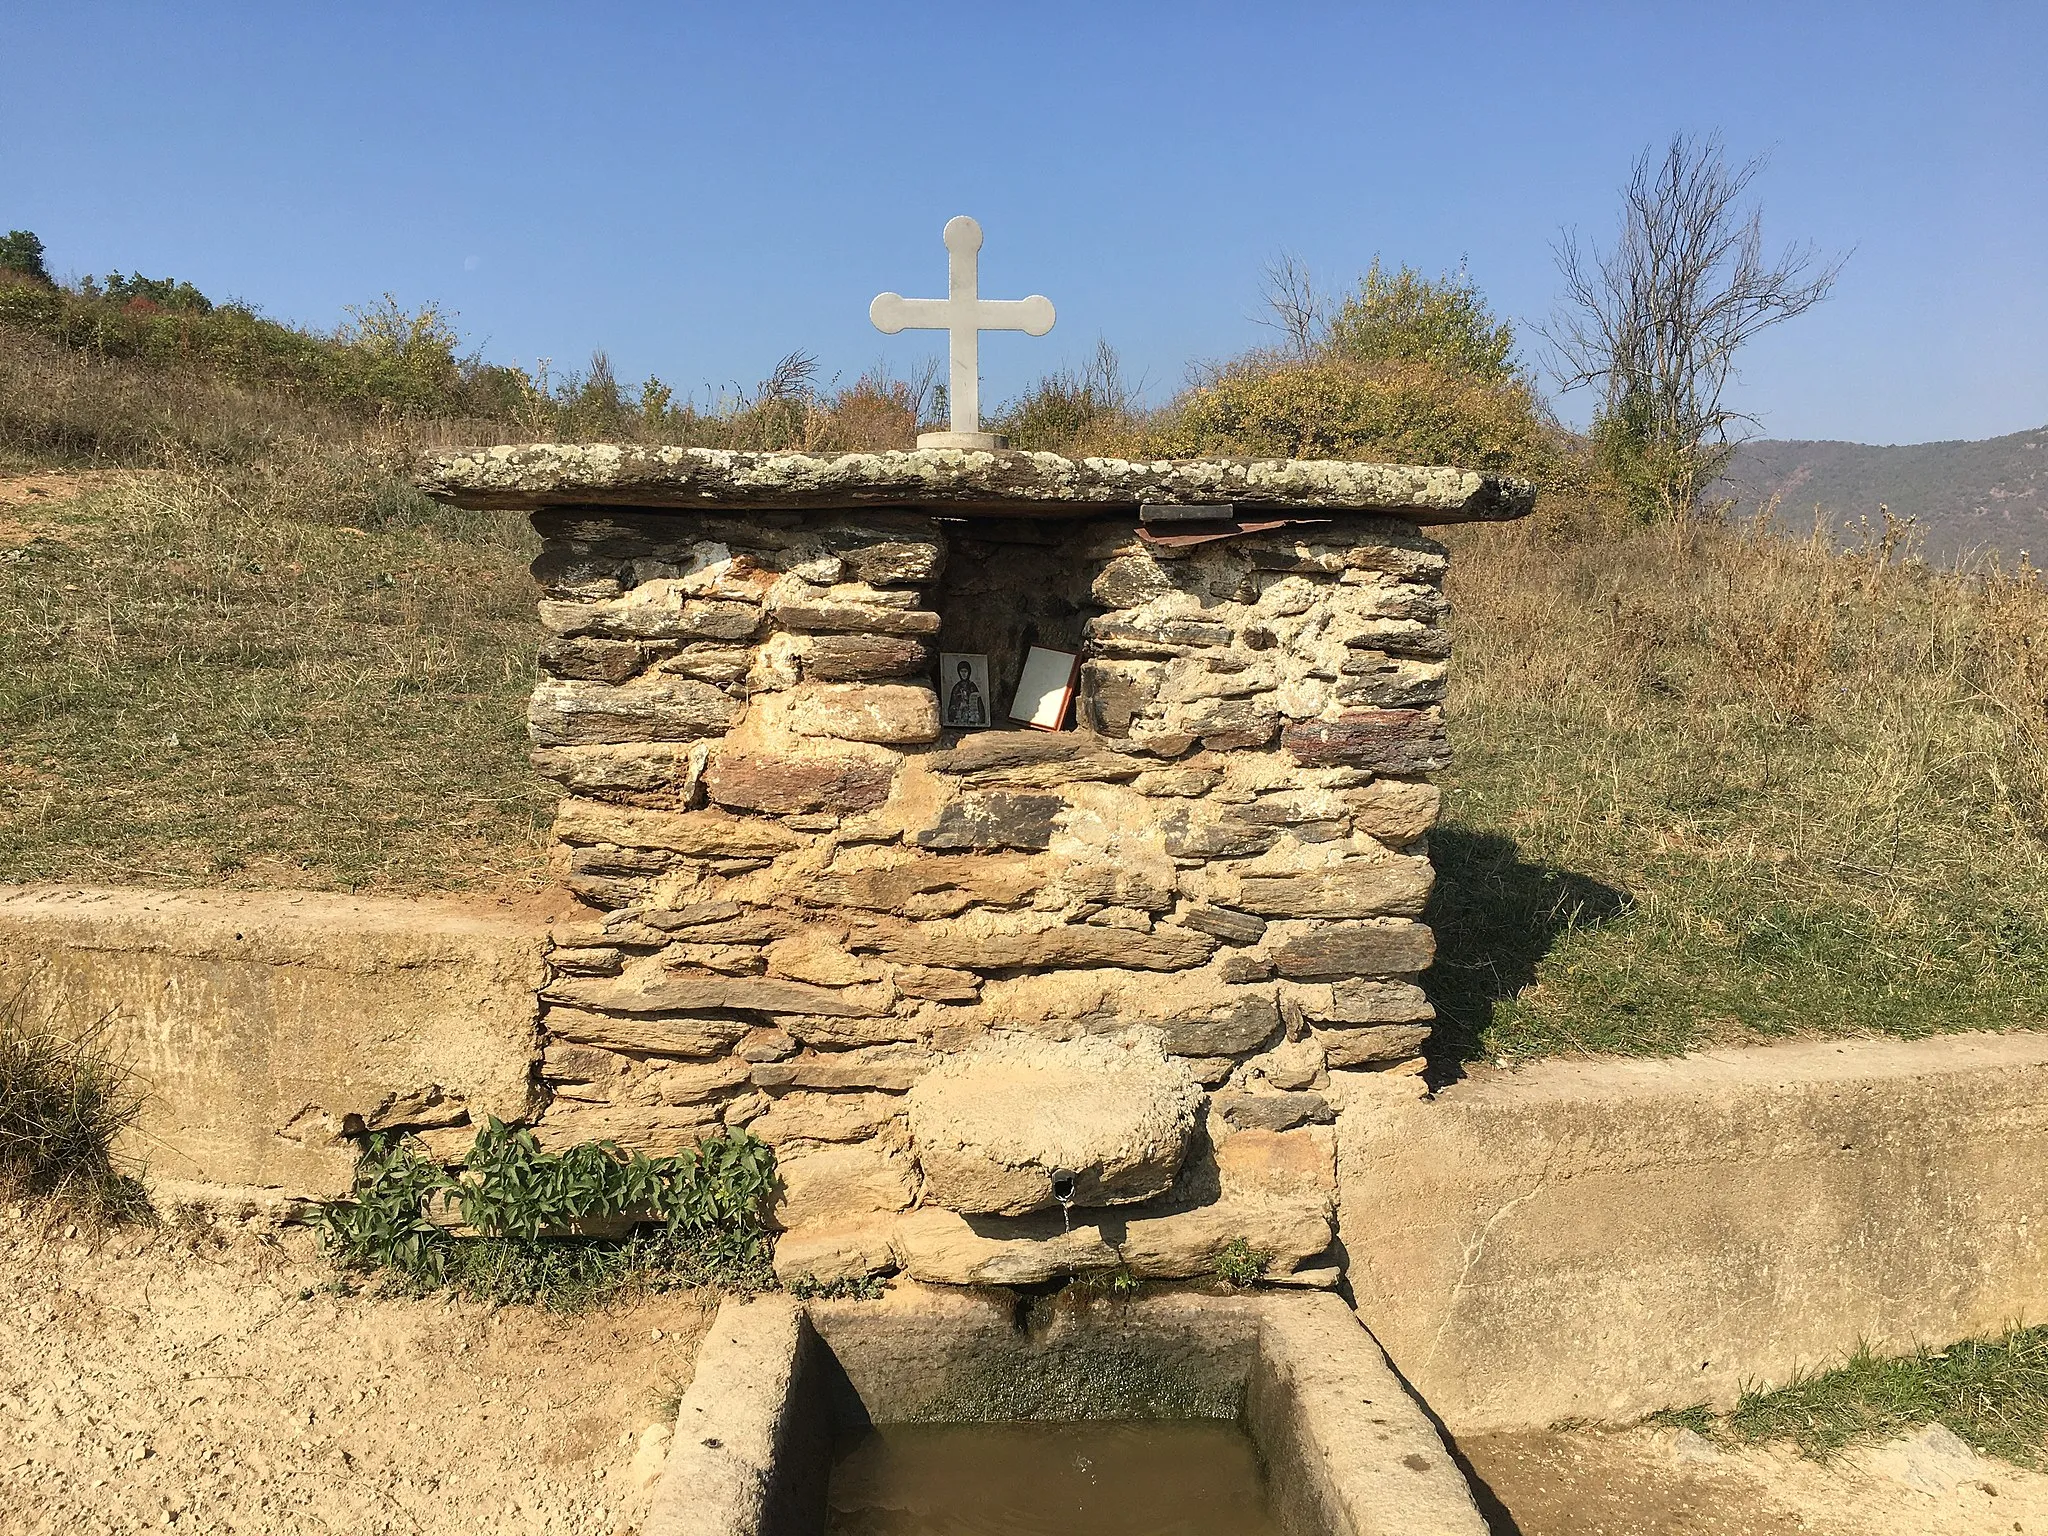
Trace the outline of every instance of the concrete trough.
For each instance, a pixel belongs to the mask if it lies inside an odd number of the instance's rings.
[[[645,1529],[648,1536],[814,1536],[823,1529],[834,1452],[874,1424],[1197,1419],[1238,1420],[1262,1458],[1276,1524],[1292,1536],[1486,1536],[1470,1491],[1431,1422],[1391,1370],[1377,1344],[1341,1300],[1326,1294],[1207,1295],[1174,1290],[1122,1298],[1070,1288],[1051,1298],[900,1284],[878,1300],[797,1301],[778,1295],[726,1302],[698,1354],[695,1375],[680,1405],[672,1449]]]

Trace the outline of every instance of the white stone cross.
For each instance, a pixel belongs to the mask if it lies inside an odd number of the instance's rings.
[[[1056,319],[1052,302],[1042,295],[1007,301],[978,298],[978,253],[984,236],[976,220],[964,215],[952,218],[944,227],[943,238],[949,254],[949,290],[947,299],[907,299],[894,292],[885,292],[871,301],[870,318],[883,333],[895,334],[907,328],[946,330],[949,334],[950,376],[948,395],[951,432],[920,434],[917,446],[992,449],[1006,446],[1003,439],[980,430],[978,395],[978,332],[985,330],[1014,330],[1041,337],[1052,329]]]

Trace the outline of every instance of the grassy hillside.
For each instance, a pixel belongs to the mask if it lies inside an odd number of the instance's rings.
[[[2048,555],[2048,427],[1987,440],[1883,446],[1839,442],[1757,441],[1740,447],[1716,493],[1736,498],[1738,511],[1751,514],[1776,502],[1779,520],[1803,530],[1817,505],[1830,520],[1847,525],[1862,517],[1877,523],[1881,503],[1897,518],[1915,520],[1923,532],[1928,558],[1941,564],[1978,561],[1987,554],[1999,554],[2010,564],[2025,550],[2039,559]]]
[[[1610,517],[1578,491],[1522,526],[1453,530],[1455,764],[1436,837],[1440,1069],[1462,1060],[1587,1051],[1655,1052],[1798,1033],[1907,1035],[2048,1020],[2048,597],[2030,574],[1963,580],[1911,563],[1882,542],[1856,551],[1728,529],[1647,530]],[[0,497],[0,879],[517,891],[546,883],[543,831],[554,797],[525,764],[522,717],[536,639],[524,519],[457,513],[424,503],[393,471],[410,447],[459,436],[516,436],[533,421],[379,413],[141,356],[101,355],[46,334],[0,334],[0,448],[14,464],[134,464],[76,499]],[[664,403],[624,424],[564,393],[547,395],[551,435],[674,435],[821,446],[907,437],[922,409],[915,391],[870,381],[830,395],[789,377],[690,420]],[[1049,387],[1020,404],[1099,434],[1165,431]]]

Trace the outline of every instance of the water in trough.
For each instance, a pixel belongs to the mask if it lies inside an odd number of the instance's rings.
[[[1259,1456],[1246,1430],[1234,1421],[1194,1420],[892,1424],[873,1427],[843,1451],[831,1473],[827,1530],[835,1536],[1278,1536]]]

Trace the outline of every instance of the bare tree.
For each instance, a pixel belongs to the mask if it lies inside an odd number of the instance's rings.
[[[1678,518],[1689,514],[1734,449],[1729,430],[1753,419],[1727,406],[1724,396],[1738,350],[1759,332],[1808,311],[1829,295],[1846,257],[1821,257],[1812,246],[1788,246],[1772,260],[1765,255],[1760,209],[1740,207],[1764,160],[1729,166],[1718,133],[1699,140],[1682,134],[1673,137],[1661,157],[1649,148],[1638,158],[1623,194],[1623,214],[1615,245],[1607,252],[1583,248],[1575,232],[1565,231],[1554,251],[1566,288],[1560,307],[1541,332],[1552,347],[1552,370],[1562,390],[1595,385],[1604,392],[1595,437],[1641,510]]]
[[[1292,355],[1303,360],[1313,356],[1327,331],[1329,296],[1317,290],[1306,262],[1296,254],[1283,250],[1264,266],[1262,292],[1269,314],[1258,318],[1258,323],[1283,331]]]

